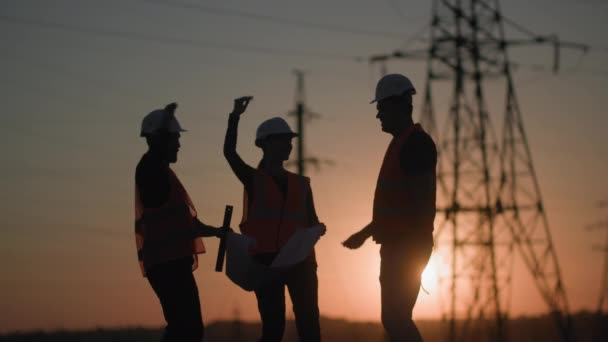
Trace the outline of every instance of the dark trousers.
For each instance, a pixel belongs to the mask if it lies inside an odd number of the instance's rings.
[[[317,266],[314,259],[309,259],[288,269],[278,272],[255,292],[262,321],[262,333],[261,342],[274,342],[282,340],[285,327],[285,286],[286,286],[293,304],[293,310],[295,317],[295,322],[299,337],[302,342],[311,342],[320,341],[320,328],[319,319]]]
[[[432,251],[432,243],[417,246],[398,244],[391,245],[383,244],[380,249],[381,261],[380,273],[381,295],[381,319],[388,338],[391,342],[406,341],[418,342],[423,340],[412,318],[412,312],[418,295],[421,282],[421,274],[429,261]]]
[[[192,273],[192,257],[176,260],[153,266],[147,273],[147,277],[152,287],[160,301],[165,319],[167,323],[161,342],[198,342],[202,341],[204,333],[204,328],[202,318],[197,286]]]

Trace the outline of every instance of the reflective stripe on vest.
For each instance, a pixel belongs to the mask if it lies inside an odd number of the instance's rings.
[[[243,218],[240,231],[256,240],[256,246],[251,250],[251,254],[277,252],[286,242],[296,230],[305,227],[308,222],[306,202],[306,197],[310,190],[309,179],[287,171],[287,194],[284,195],[272,177],[258,169],[255,173],[253,185],[253,199],[248,199],[248,193],[244,193],[244,203]]]
[[[137,187],[135,189],[135,234],[138,260],[142,274],[146,277],[146,271],[156,264],[192,255],[194,256],[193,271],[198,266],[197,254],[206,252],[201,238],[187,239],[176,237],[180,229],[184,232],[194,228],[197,213],[187,192],[173,171],[168,169],[170,188],[168,201],[159,208],[144,208]]]

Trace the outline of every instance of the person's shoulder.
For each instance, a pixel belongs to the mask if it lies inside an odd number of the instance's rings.
[[[420,154],[437,154],[436,146],[434,141],[430,135],[424,131],[420,130],[414,130],[408,138],[402,147],[401,150],[402,155],[411,153]]]
[[[306,176],[302,175],[300,175],[296,173],[286,170],[286,174],[290,177],[293,177],[299,180],[304,181],[310,181],[310,178]]]
[[[285,173],[289,176],[287,177],[292,177],[298,181],[309,186],[310,184],[310,178],[306,176],[300,175],[296,173],[290,172],[292,171],[288,171]]]
[[[402,147],[400,153],[400,163],[403,170],[409,174],[419,174],[425,172],[434,168],[437,161],[437,152],[435,144],[431,136],[422,130],[415,130],[410,136]]]
[[[164,170],[161,164],[147,153],[141,157],[141,158],[136,167],[135,176],[137,184],[143,182],[159,176],[166,174],[166,170]]]
[[[136,169],[136,174],[140,174],[152,168],[154,168],[153,163],[148,153],[144,153],[137,164]]]
[[[435,145],[434,141],[430,135],[426,132],[422,130],[414,130],[408,140],[409,144],[410,142],[415,145],[420,146],[435,147]]]

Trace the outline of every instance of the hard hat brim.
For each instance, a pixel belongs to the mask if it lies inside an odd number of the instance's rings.
[[[158,132],[160,131],[150,132],[143,132],[143,130],[140,134],[140,137],[145,137],[154,136],[160,133]],[[178,133],[187,132],[189,131],[180,127],[177,131],[171,131],[168,133]]]
[[[409,95],[416,95],[416,91],[415,88],[411,88],[413,89],[407,90],[402,94],[400,95],[398,94],[385,96],[380,98],[375,98],[369,103],[372,104],[390,97],[397,96],[404,96],[409,93]]]
[[[299,134],[294,132],[289,133],[285,132],[287,133],[282,133],[272,134],[259,138],[258,137],[255,141],[255,145],[259,147],[260,147],[259,143],[267,139],[274,136],[288,136],[291,138],[293,138],[299,136]]]

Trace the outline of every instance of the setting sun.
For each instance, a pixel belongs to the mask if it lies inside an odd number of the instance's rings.
[[[436,291],[438,288],[439,278],[438,265],[437,259],[434,254],[431,258],[425,269],[422,274],[422,288],[430,293]]]

